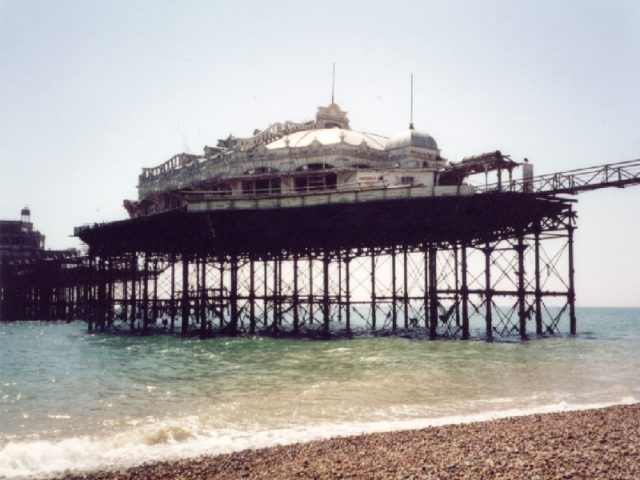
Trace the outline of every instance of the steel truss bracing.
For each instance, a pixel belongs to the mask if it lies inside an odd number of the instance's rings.
[[[481,338],[542,336],[562,332],[576,333],[573,251],[575,216],[570,210],[506,229],[491,237],[473,237],[423,242],[394,242],[389,245],[347,247],[343,246],[323,246],[268,252],[242,252],[216,255],[209,251],[193,252],[135,252],[92,254],[89,260],[95,276],[87,294],[91,308],[87,315],[90,330],[148,333],[161,332],[208,337],[220,335],[261,335],[318,337],[369,335],[403,335],[430,338]]]

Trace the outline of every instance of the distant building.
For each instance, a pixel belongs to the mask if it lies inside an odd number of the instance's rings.
[[[0,259],[2,262],[15,260],[26,259],[34,257],[44,250],[45,242],[45,235],[34,229],[33,224],[30,219],[30,211],[28,207],[21,209],[21,216],[20,220],[0,220]]]

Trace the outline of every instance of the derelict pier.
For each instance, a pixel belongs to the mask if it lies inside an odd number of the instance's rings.
[[[144,169],[139,179],[137,200],[124,200],[130,219],[76,228],[75,234],[89,247],[88,254],[76,260],[75,282],[59,284],[56,291],[65,299],[64,314],[87,321],[91,331],[134,333],[166,332],[205,337],[220,335],[255,335],[327,337],[365,334],[467,339],[576,333],[574,263],[575,199],[566,197],[583,191],[640,184],[640,160],[536,176],[529,162],[518,163],[498,151],[448,163],[430,134],[410,128],[389,138],[351,130],[345,113],[335,103],[319,108],[314,121],[277,123],[242,140],[231,136],[205,149],[203,155],[179,154],[157,167]],[[2,290],[3,312],[28,312],[34,286],[5,281]],[[473,183],[474,176],[484,177],[484,184]]]

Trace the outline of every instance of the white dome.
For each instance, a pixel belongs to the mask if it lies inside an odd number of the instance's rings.
[[[389,138],[382,136],[373,134],[338,128],[330,128],[328,129],[316,129],[298,132],[287,135],[272,142],[266,145],[267,149],[272,150],[284,148],[297,148],[308,147],[316,140],[322,145],[333,145],[343,143],[354,146],[358,146],[364,143],[369,147],[378,150],[384,150]]]
[[[433,137],[427,133],[415,130],[411,128],[407,130],[393,135],[387,142],[385,149],[388,150],[407,147],[411,146],[436,150],[438,149],[437,143]]]

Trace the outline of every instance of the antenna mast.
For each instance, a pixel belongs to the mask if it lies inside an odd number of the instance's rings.
[[[414,129],[413,118],[413,73],[411,73],[410,88],[410,122],[409,129],[412,130]]]
[[[332,89],[331,102],[333,105],[334,101],[335,83],[335,62],[333,63],[332,78]]]

